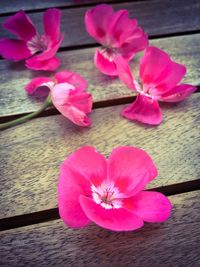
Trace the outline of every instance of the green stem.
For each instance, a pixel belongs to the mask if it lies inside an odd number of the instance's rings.
[[[2,130],[15,126],[19,124],[21,124],[37,116],[48,107],[52,104],[51,98],[50,94],[49,94],[45,101],[39,110],[38,110],[34,112],[24,116],[12,121],[0,124],[0,130]]]

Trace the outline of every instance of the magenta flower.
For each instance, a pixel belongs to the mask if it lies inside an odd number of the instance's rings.
[[[26,59],[26,66],[31,69],[38,70],[46,70],[51,71],[57,69],[60,63],[60,61],[55,55],[64,37],[63,32],[60,36],[60,19],[61,13],[57,8],[53,8],[47,10],[44,14],[43,20],[44,28],[44,34],[40,35],[35,28],[35,27],[30,18],[22,10],[17,13],[9,18],[7,20],[3,25],[5,29],[16,35],[20,39],[4,39],[6,38],[0,40],[0,55],[5,58],[11,60],[18,61]]]
[[[119,57],[117,60],[119,64],[117,64],[119,76],[124,83],[131,89],[136,91],[138,95],[136,99],[133,103],[123,110],[122,115],[126,118],[130,120],[136,120],[145,123],[149,124],[156,125],[160,124],[162,120],[162,114],[159,106],[158,101],[169,102],[178,102],[183,100],[194,92],[197,88],[194,86],[187,84],[180,84],[180,82],[186,74],[186,67],[171,60],[168,54],[158,48],[154,47],[148,47],[145,52],[144,56],[141,60],[139,73],[140,77],[140,81],[138,83],[133,77],[129,65]]]
[[[102,47],[96,50],[94,60],[96,67],[103,73],[109,75],[116,76],[118,75],[116,67],[115,57],[121,55],[125,60],[130,61],[136,53],[142,50],[148,45],[148,40],[147,36],[140,27],[137,26],[137,19],[129,19],[127,10],[121,10],[114,12],[111,6],[105,4],[101,4],[87,11],[85,15],[85,23],[88,33],[100,43]]]
[[[46,77],[39,77],[32,79],[32,81],[27,84],[25,88],[29,94],[33,94],[38,87],[48,87],[50,90],[51,98],[54,105],[59,111],[62,115],[66,117],[70,120],[77,125],[82,126],[90,126],[91,122],[87,115],[87,114],[91,112],[92,108],[92,96],[86,92],[87,84],[86,80],[79,75],[75,73],[67,71],[63,71],[56,74],[55,73],[54,80]]]
[[[58,203],[60,216],[67,225],[74,228],[78,228],[88,225],[91,221],[102,227],[116,231],[126,231],[138,229],[143,226],[144,222],[162,222],[169,218],[171,209],[170,201],[161,193],[150,191],[142,191],[148,183],[154,179],[157,175],[157,170],[150,156],[144,151],[138,148],[125,146],[119,147],[113,150],[111,155],[108,160],[94,148],[90,146],[86,146],[77,150],[66,159],[61,166],[58,188]]]

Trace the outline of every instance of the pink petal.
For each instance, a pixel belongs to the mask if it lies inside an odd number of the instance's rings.
[[[82,195],[81,194],[79,198],[80,204],[84,212],[89,219],[98,225],[104,228],[115,231],[129,231],[137,229],[142,227],[143,225],[143,220],[136,215],[136,214],[131,211],[124,208],[114,209],[106,209],[104,208],[100,205],[95,203],[92,199]]]
[[[44,27],[44,29],[45,35],[49,36],[51,38],[52,42],[56,42],[58,38],[60,31],[60,23],[61,11],[55,8],[52,8],[45,11],[43,19]]]
[[[178,102],[183,100],[197,90],[198,89],[194,86],[187,84],[182,84],[175,87],[174,88],[163,95],[162,96],[159,100],[166,102]]]
[[[27,47],[25,42],[20,40],[6,39],[1,39],[0,42],[0,55],[5,58],[9,60],[19,61],[20,60],[27,58],[31,56],[31,54]]]
[[[170,202],[167,197],[166,197],[162,194],[158,192],[154,192],[142,191],[144,192],[140,192],[136,195],[131,198],[124,201],[125,207],[129,208],[141,218],[145,221],[148,222],[162,222],[166,220],[170,217],[170,214],[172,206]]]
[[[113,150],[109,160],[108,174],[109,180],[114,182],[115,186],[119,188],[120,192],[124,193],[126,197],[131,196],[144,189],[145,185],[155,178],[157,175],[157,170],[151,158],[144,150],[134,147],[123,146],[117,148]]]
[[[25,91],[26,90],[29,95],[30,93],[30,95],[34,93],[38,87],[44,86],[48,87],[47,83],[49,82],[53,82],[52,81],[50,78],[46,77],[35,77],[37,78],[33,78],[25,87]]]
[[[25,41],[28,41],[37,34],[35,27],[30,19],[25,13],[23,10],[21,10],[14,15],[8,18],[6,22],[3,25],[4,28],[16,35],[20,38]]]
[[[53,71],[57,69],[59,67],[60,63],[60,59],[56,58],[58,57],[53,57],[47,60],[41,61],[42,60],[38,59],[38,56],[34,56],[27,60],[26,61],[26,67],[30,69],[37,70]]]
[[[130,66],[127,60],[120,56],[116,56],[118,57],[115,57],[114,61],[116,65],[117,69],[118,75],[122,82],[130,89],[135,90],[134,78],[132,74]]]
[[[77,169],[72,169],[70,165],[70,160],[73,154],[69,158],[65,160],[61,167],[58,185],[58,202],[59,212],[60,216],[63,220],[68,226],[76,228],[78,227],[82,227],[86,225],[90,222],[84,213],[79,203],[79,195],[84,194],[88,195],[90,191],[90,185],[88,181],[85,177],[81,175],[79,171],[78,172],[78,166],[75,166]]]
[[[135,120],[140,122],[149,124],[153,125],[157,125],[161,123],[162,119],[162,114],[159,105],[157,101],[149,97],[142,95],[138,95],[135,101],[130,105],[122,111],[122,115],[126,118],[130,120]]]
[[[103,55],[101,50],[99,49],[98,48],[95,52],[94,61],[95,64],[98,69],[103,73],[107,75],[113,76],[117,76],[118,75],[116,65],[114,62],[115,61],[111,61]]]
[[[78,74],[74,72],[67,71],[64,71],[56,73],[54,77],[58,84],[59,83],[64,83],[66,82],[73,85],[77,90],[77,91],[81,92],[86,90],[87,86],[87,81],[82,77]]]
[[[92,109],[92,103],[93,105],[92,96],[88,93],[76,93],[72,91],[69,97],[69,101],[72,106],[85,113],[90,113]]]
[[[91,183],[91,185],[97,186],[100,185],[107,175],[107,162],[104,156],[99,153],[94,147],[90,146],[83,146],[77,150],[67,159],[68,165]]]
[[[106,41],[107,30],[109,26],[111,17],[113,13],[113,10],[111,6],[104,4],[100,4],[102,5],[97,5],[97,6],[87,11],[85,15],[85,22],[86,28],[89,34],[95,39],[99,42],[103,44],[107,42]]]

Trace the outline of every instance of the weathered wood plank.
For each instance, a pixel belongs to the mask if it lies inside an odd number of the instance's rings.
[[[134,17],[137,18],[139,23],[150,36],[156,36],[175,33],[192,31],[200,29],[200,19],[199,15],[200,9],[200,4],[198,0],[172,0],[174,1],[167,0],[163,1],[157,0],[152,1],[130,2],[129,3],[117,4],[113,5],[114,10],[124,9],[128,9],[130,13],[130,17]],[[88,7],[83,8],[65,9],[62,12],[61,30],[65,33],[65,37],[61,46],[64,47],[78,46],[88,44],[94,44],[95,40],[89,36],[85,29],[84,18],[85,13]],[[42,12],[29,14],[38,29],[42,29]],[[4,37],[13,36],[2,28],[0,30],[0,36]],[[4,22],[7,16],[2,16],[0,19],[0,24]]]
[[[146,150],[153,158],[159,170],[159,175],[157,179],[150,184],[149,188],[169,185],[194,180],[200,177],[199,155],[200,151],[200,137],[199,108],[200,94],[196,93],[187,100],[179,104],[171,105],[162,105],[164,116],[164,122],[158,127],[150,127],[130,122],[124,119],[119,116],[122,106],[97,109],[92,112],[91,116],[93,123],[91,129],[81,128],[75,126],[65,118],[59,115],[35,119],[25,124],[1,132],[0,141],[1,158],[0,163],[1,180],[0,187],[1,218],[2,218],[54,208],[57,206],[57,179],[59,171],[58,167],[67,155],[83,145],[93,145],[100,151],[106,155],[109,155],[112,149],[120,145],[131,145],[140,147]]]
[[[54,7],[60,8],[69,7],[87,4],[94,4],[104,2],[106,1],[98,0],[42,0],[44,1],[36,0],[28,0],[30,1],[24,0],[17,1],[15,0],[11,0],[9,1],[3,1],[3,3],[1,3],[1,7],[0,14],[8,13],[12,12],[16,12],[21,9],[28,11],[44,9]],[[105,2],[112,2],[115,0],[108,0]]]
[[[47,75],[45,72],[33,72],[24,68],[23,64],[15,63],[15,64],[2,60],[0,62],[0,70],[1,74],[0,81],[0,104],[1,108],[0,113],[0,117],[31,112],[37,110],[41,104],[41,98],[37,97],[28,97],[24,90],[24,87],[32,77],[43,75]],[[94,66],[93,60],[94,50],[93,48],[91,49],[85,49],[74,51],[62,52],[58,54],[63,60],[60,70],[67,69],[78,72],[88,80],[89,88],[93,95],[94,102],[99,102],[109,100],[115,100],[126,97],[131,96],[133,93],[124,86],[118,79],[114,79],[100,73]],[[187,66],[188,72],[185,81],[196,85],[200,85],[200,53],[199,49],[200,39],[200,34],[194,34],[196,35],[191,35],[168,38],[160,39],[151,41],[151,44],[159,47],[167,51],[171,55],[173,59]],[[140,55],[135,58],[132,63],[135,74],[138,72],[138,67]]]
[[[199,226],[200,218],[199,208],[200,210],[199,191],[197,191],[169,197],[174,206],[173,208],[172,217],[164,223],[160,224],[146,224],[144,228],[134,232],[120,233],[116,233],[99,228],[93,224],[83,229],[73,230],[68,228],[59,220],[25,227],[11,230],[0,233],[1,245],[0,250],[1,256],[0,260],[1,266],[89,266],[142,266],[146,267],[151,266],[183,266],[194,267],[199,266],[200,262],[199,245],[200,230]]]

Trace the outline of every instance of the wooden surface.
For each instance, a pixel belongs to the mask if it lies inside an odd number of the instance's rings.
[[[2,193],[0,198],[1,206],[1,218],[6,217],[53,208],[57,206],[57,179],[59,171],[59,164],[63,161],[66,156],[80,146],[89,144],[94,146],[105,155],[109,155],[113,148],[120,145],[131,145],[141,147],[150,153],[159,169],[159,178],[149,185],[149,188],[183,182],[200,178],[199,157],[200,147],[199,136],[200,126],[199,109],[200,95],[196,94],[189,99],[177,105],[162,105],[162,109],[164,114],[164,122],[158,127],[151,127],[127,121],[119,116],[120,111],[125,106],[118,106],[98,109],[94,110],[91,116],[93,122],[93,126],[87,129],[79,128],[60,115],[36,119],[23,125],[18,126],[2,132],[0,140],[2,161],[0,162],[1,176],[2,178],[0,188]]]
[[[29,82],[31,78],[41,75],[51,75],[44,72],[34,72],[25,68],[23,63],[11,63],[2,59],[0,62],[0,70],[1,74],[0,79],[0,106],[2,107],[0,111],[0,117],[31,112],[37,110],[44,98],[36,96],[32,97],[28,96],[23,87]],[[60,52],[59,55],[62,59],[62,64],[59,69],[61,70],[68,69],[79,73],[88,80],[89,90],[93,96],[94,102],[103,102],[123,99],[135,95],[132,91],[127,89],[117,78],[111,78],[99,72],[94,66],[93,60],[94,54],[94,48],[86,49],[71,51]],[[200,42],[200,34],[196,34],[194,35],[190,35],[175,37],[152,40],[151,45],[157,46],[167,51],[171,55],[173,59],[180,63],[187,65],[187,74],[184,81],[196,85],[200,85],[200,52],[199,48]],[[136,77],[139,63],[142,53],[136,56],[132,63],[133,69]]]
[[[152,1],[141,1],[119,4],[114,4],[113,6],[115,10],[124,9],[128,9],[131,17],[137,17],[139,23],[145,30],[149,36],[156,36],[173,34],[183,32],[187,32],[199,30],[200,20],[199,14],[200,4],[198,0],[174,0],[172,1],[168,0],[162,1],[158,0]],[[92,44],[97,42],[89,36],[85,29],[84,18],[85,13],[88,7],[83,8],[69,9],[63,9],[62,11],[61,30],[65,33],[65,37],[60,47],[68,47]],[[38,29],[42,29],[42,12],[29,14]],[[0,37],[14,36],[1,28],[0,31]],[[4,22],[7,16],[2,16],[0,19],[0,24]]]
[[[11,230],[0,233],[0,241],[1,239],[0,252],[1,256],[0,261],[1,266],[105,266],[142,266],[146,267],[153,266],[172,266],[181,267],[185,266],[192,267],[196,267],[200,265],[199,249],[199,231],[200,215],[199,211],[200,207],[199,197],[200,191],[197,191],[170,197],[173,207],[172,216],[167,222],[160,224],[145,224],[145,227],[135,232],[119,233],[115,233],[100,228],[94,225],[78,230],[73,230],[66,227],[60,220]]]
[[[199,224],[200,220],[199,206],[200,188],[200,120],[199,111],[200,95],[199,91],[181,104],[161,104],[164,120],[160,126],[152,127],[127,121],[118,115],[126,103],[132,102],[135,95],[116,79],[112,79],[102,74],[94,67],[93,58],[96,42],[86,33],[83,21],[85,12],[95,0],[80,1],[52,1],[2,1],[0,13],[0,23],[20,7],[25,9],[40,29],[44,9],[55,5],[62,8],[62,29],[65,33],[65,38],[58,55],[62,60],[61,70],[66,69],[78,72],[88,80],[89,90],[94,96],[94,109],[91,114],[93,124],[91,128],[79,128],[60,115],[53,115],[55,110],[50,110],[42,116],[25,124],[0,132],[0,211],[0,266],[6,267],[15,266],[96,266],[173,267],[195,267],[200,266],[200,256],[199,252],[200,236]],[[59,218],[57,207],[57,182],[60,163],[72,152],[82,145],[93,145],[107,157],[114,147],[121,145],[131,145],[143,148],[153,157],[160,174],[147,188],[151,190],[155,189],[168,195],[174,205],[172,216],[167,222],[160,224],[145,224],[144,228],[135,232],[125,233],[114,233],[100,228],[92,224],[84,229],[73,230],[66,227]],[[112,4],[115,10],[128,9],[131,17],[136,17],[141,25],[150,36],[150,43],[167,51],[173,59],[187,66],[188,73],[184,81],[200,87],[200,15],[200,2],[196,0],[140,0],[124,2],[120,0]],[[37,109],[43,99],[39,97],[28,97],[25,93],[23,87],[31,78],[41,75],[54,75],[50,73],[34,72],[24,68],[24,63],[11,63],[0,59],[0,120],[5,121],[21,114],[28,113]],[[136,74],[141,53],[131,62]],[[0,29],[0,37],[9,36],[7,32]]]

